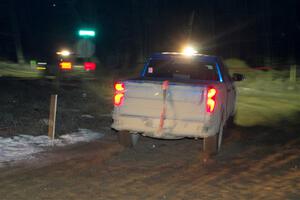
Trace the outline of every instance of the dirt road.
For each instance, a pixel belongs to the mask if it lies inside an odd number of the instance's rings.
[[[37,159],[25,162],[18,166],[1,169],[0,178],[0,200],[19,199],[107,199],[300,199],[300,139],[297,128],[285,132],[261,127],[249,128],[239,127],[231,130],[232,136],[226,140],[222,152],[206,165],[202,164],[201,145],[200,140],[179,140],[171,141],[142,138],[134,149],[125,149],[117,143],[116,135],[108,132],[103,139],[87,144],[83,144],[56,150],[46,153],[40,154]]]
[[[142,138],[136,147],[132,149],[125,149],[118,144],[115,134],[109,131],[110,117],[104,117],[111,109],[106,98],[110,100],[111,96],[98,93],[106,88],[107,84],[87,85],[82,89],[70,88],[61,88],[60,103],[61,119],[64,119],[64,125],[59,129],[69,132],[79,127],[92,129],[98,131],[106,131],[106,136],[98,141],[53,150],[44,153],[38,154],[36,159],[25,161],[16,165],[0,169],[0,200],[64,199],[131,199],[258,199],[300,199],[300,132],[299,123],[300,119],[298,97],[294,99],[290,98],[285,101],[281,98],[272,97],[264,98],[260,97],[242,96],[239,109],[240,121],[249,123],[251,127],[237,127],[230,131],[231,137],[227,138],[220,154],[204,165],[201,152],[202,145],[200,140],[177,140],[173,141]],[[38,119],[47,117],[48,109],[48,86],[34,82],[26,83],[22,81],[10,81],[8,85],[1,84],[3,93],[1,100],[1,127],[14,127],[14,129],[1,129],[0,133],[9,136],[22,132],[43,133],[46,126]],[[275,121],[270,127],[260,126],[256,119],[263,118],[269,120],[277,116],[283,121]],[[92,114],[96,118],[85,120],[81,118],[81,114]],[[296,115],[290,116],[292,112],[288,112],[289,120],[283,115],[289,107]],[[34,96],[33,88],[37,91],[46,91]]]

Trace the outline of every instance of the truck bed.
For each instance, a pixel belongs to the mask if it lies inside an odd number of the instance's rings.
[[[206,90],[208,85],[217,84],[216,82],[208,81],[174,80],[170,80],[166,95],[165,104],[164,101],[162,85],[164,80],[162,79],[144,78],[137,78],[124,81],[125,87],[125,96],[123,105],[115,109],[113,114],[116,121],[114,121],[113,128],[120,130],[124,130],[142,132],[149,136],[155,137],[159,129],[160,119],[165,105],[165,112],[163,132],[164,132],[166,138],[179,136],[193,137],[196,132],[202,132],[203,124],[207,124],[209,117],[205,114],[206,110]],[[159,135],[160,139],[163,136]]]

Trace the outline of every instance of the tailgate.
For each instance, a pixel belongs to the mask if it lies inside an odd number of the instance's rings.
[[[154,81],[134,81],[125,81],[125,97],[123,105],[119,107],[119,114],[137,117],[152,118],[159,118],[163,108],[163,96],[162,81],[152,82]],[[206,87],[200,84],[189,84],[173,83],[171,81],[167,90],[166,105],[166,119],[177,120],[203,121],[205,112],[205,97],[204,95]]]

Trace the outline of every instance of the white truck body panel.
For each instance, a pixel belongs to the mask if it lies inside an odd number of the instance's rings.
[[[123,105],[114,109],[113,114],[114,123],[112,124],[112,128],[119,130],[125,130],[133,132],[139,132],[151,137],[173,139],[186,137],[201,138],[210,136],[216,134],[218,131],[221,118],[221,113],[219,108],[221,104],[216,105],[216,112],[210,114],[206,112],[206,100],[207,84],[183,84],[170,82],[166,97],[166,113],[162,130],[159,130],[160,120],[160,116],[164,107],[163,98],[162,81],[158,82],[136,81],[125,81],[125,99]],[[219,89],[217,91],[222,91],[222,85],[216,83],[209,85]],[[222,93],[218,92],[218,98],[224,98]]]

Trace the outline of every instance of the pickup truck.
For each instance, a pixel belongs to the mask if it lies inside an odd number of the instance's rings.
[[[81,79],[93,79],[95,74],[96,67],[96,63],[94,62],[88,61],[88,59],[80,58],[78,58],[74,56],[71,56],[67,58],[60,59],[58,65],[59,72],[58,74],[59,78],[64,79],[70,79],[74,78]]]
[[[224,126],[228,123],[232,123],[236,110],[236,89],[233,81],[242,81],[243,75],[239,74],[235,74],[231,77],[221,59],[216,56],[203,55],[201,54],[187,55],[180,53],[166,53],[154,53],[146,63],[140,77],[127,80],[121,80],[114,83],[114,108],[112,114],[113,121],[112,128],[118,132],[120,143],[126,146],[132,146],[136,144],[139,135],[163,139],[178,139],[188,137],[188,138],[203,139],[203,151],[210,154],[216,154],[221,148]]]

